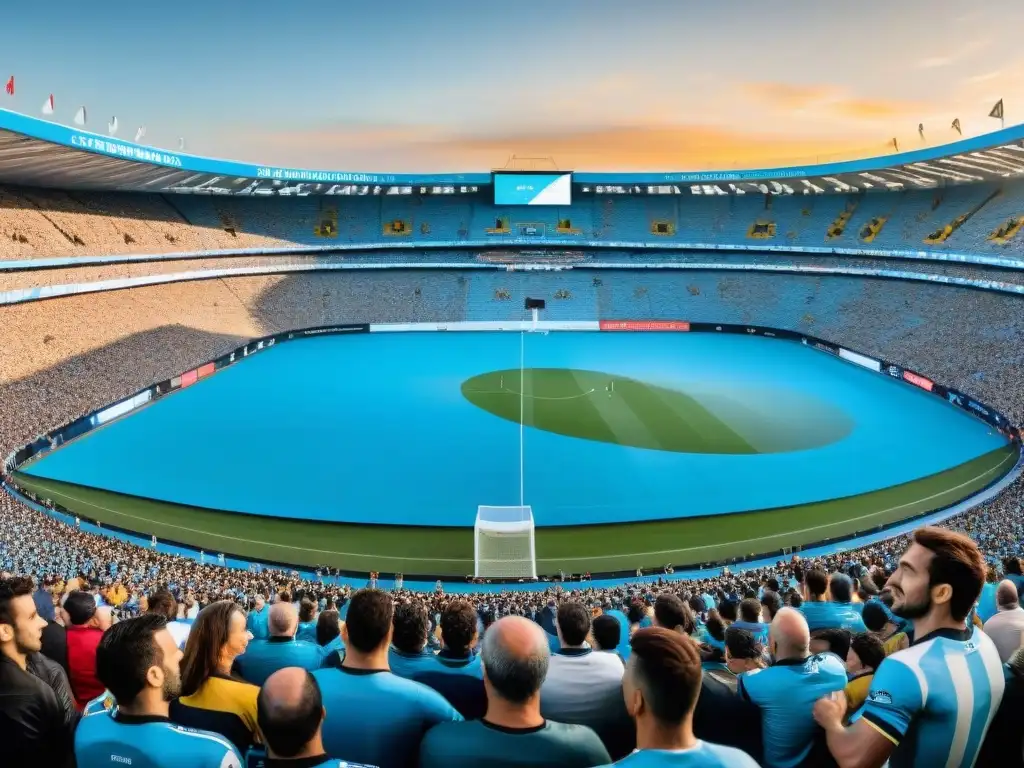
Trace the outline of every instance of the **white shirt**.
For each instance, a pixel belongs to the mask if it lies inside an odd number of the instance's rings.
[[[166,628],[172,636],[176,645],[179,649],[183,649],[190,633],[191,625],[185,622],[177,621],[168,622]]]
[[[614,720],[625,712],[621,690],[624,667],[621,661],[615,654],[597,652],[587,649],[563,649],[551,656],[548,672],[541,689],[541,712],[544,717],[557,722],[587,725],[599,731],[601,725]]]
[[[1024,633],[1024,610],[1019,607],[1011,610],[1001,610],[984,623],[983,631],[990,637],[998,650],[1001,663],[1006,663],[1015,651],[1021,647],[1022,633]]]

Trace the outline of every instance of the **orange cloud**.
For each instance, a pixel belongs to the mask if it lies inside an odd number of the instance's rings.
[[[918,101],[901,101],[889,99],[857,97],[840,88],[820,85],[797,85],[780,82],[750,82],[740,85],[741,92],[778,112],[789,112],[813,109],[821,114],[870,121],[919,115],[930,107]]]

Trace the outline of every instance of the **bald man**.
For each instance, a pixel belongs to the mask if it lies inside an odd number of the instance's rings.
[[[257,701],[258,723],[267,748],[268,758],[265,762],[266,768],[340,766],[340,760],[329,758],[324,748],[322,737],[322,727],[325,715],[320,688],[313,676],[306,670],[295,667],[289,667],[273,673],[262,686]]]
[[[738,681],[738,693],[761,709],[764,746],[763,763],[767,766],[793,766],[801,764],[817,764],[811,758],[818,728],[813,717],[814,704],[820,698],[842,690],[848,682],[844,661],[832,653],[812,655],[810,651],[810,631],[805,617],[794,608],[782,608],[774,617],[769,630],[769,646],[773,661],[769,668],[742,673]]]
[[[572,768],[583,768],[610,763],[610,756],[598,736],[587,726],[563,724],[544,719],[540,710],[540,691],[548,670],[550,651],[545,631],[536,623],[522,617],[508,616],[494,623],[485,633],[481,653],[487,697],[487,712],[481,721],[441,723],[430,730],[420,745],[420,768],[468,768],[483,765],[493,768],[504,766],[546,766]]]
[[[996,590],[997,613],[984,624],[983,630],[990,638],[998,650],[1001,663],[1006,663],[1017,649],[1021,647],[1024,630],[1024,610],[1020,607],[1017,589],[1013,582],[1007,579],[1000,582]]]
[[[287,667],[297,667],[311,671],[321,668],[324,660],[324,653],[320,647],[312,643],[296,640],[295,635],[298,624],[297,610],[291,603],[277,602],[270,607],[268,615],[269,638],[262,640],[255,640],[249,643],[244,654],[236,659],[237,672],[247,681],[260,687],[274,672]]]

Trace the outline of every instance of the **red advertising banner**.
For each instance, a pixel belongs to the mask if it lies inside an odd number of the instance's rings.
[[[199,378],[201,378],[213,374],[215,371],[215,364],[212,362],[200,366],[197,370],[197,374]]]
[[[908,370],[903,370],[903,377],[906,381],[919,387],[929,392],[933,391],[934,385],[932,381],[918,374],[912,372]]]
[[[198,379],[198,374],[197,370],[192,370],[181,375],[181,387],[184,388],[196,383]]]
[[[599,331],[645,331],[668,332],[690,332],[690,323],[685,321],[651,321],[601,320],[599,324]]]

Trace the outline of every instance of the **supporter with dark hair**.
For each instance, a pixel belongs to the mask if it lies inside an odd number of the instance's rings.
[[[228,601],[218,601],[202,609],[196,619],[185,647],[181,667],[181,696],[171,703],[170,716],[176,723],[194,728],[216,732],[227,738],[243,754],[259,740],[256,719],[256,699],[259,688],[232,674],[235,660],[246,650],[248,639],[244,614],[236,604]]]
[[[810,653],[814,655],[831,652],[837,656],[845,663],[850,647],[852,635],[849,630],[838,628],[828,628],[811,631],[810,639]]]
[[[730,628],[735,627],[751,632],[758,643],[767,644],[769,625],[761,623],[761,602],[756,598],[746,598],[739,603],[739,616],[737,621],[733,622]]]
[[[914,641],[910,648],[887,657],[877,669],[862,714],[847,728],[842,725],[847,706],[845,695],[821,699],[815,706],[815,717],[826,732],[829,749],[839,764],[877,768],[891,759],[897,765],[973,765],[991,719],[999,706],[1005,683],[996,645],[976,627],[966,622],[985,581],[985,562],[976,544],[965,536],[935,527],[925,527],[914,531],[913,541],[886,585],[894,597],[893,613],[914,622]]]
[[[616,764],[638,768],[668,765],[682,765],[706,768],[716,767],[756,768],[757,764],[749,755],[737,749],[700,740],[694,733],[694,710],[701,691],[702,677],[700,656],[695,642],[682,633],[658,626],[637,631],[631,640],[632,652],[623,681],[623,695],[628,711],[635,723],[637,736],[637,751]]]
[[[812,632],[819,629],[840,628],[855,632],[862,632],[866,630],[860,615],[850,602],[852,593],[852,583],[849,577],[838,572],[831,577],[821,567],[813,567],[805,575],[805,600],[799,608],[805,617]],[[832,600],[827,599],[831,590],[833,590]]]
[[[318,614],[316,629],[316,645],[320,646],[325,656],[331,652],[342,647],[340,639],[341,629],[339,612],[334,609],[326,609]]]
[[[693,614],[688,605],[675,594],[663,593],[656,598],[654,606],[654,625],[689,635],[695,631],[696,626]]]
[[[182,654],[166,627],[166,619],[160,614],[151,613],[116,624],[105,633],[97,649],[97,671],[99,678],[116,701],[116,709],[94,713],[82,719],[75,736],[75,752],[78,768],[87,768],[123,764],[147,768],[169,768],[185,765],[201,768],[238,768],[242,765],[240,753],[232,743],[219,734],[180,727],[169,720],[169,704],[181,691],[180,662]]]
[[[735,692],[737,683],[737,676],[745,672],[761,669],[766,666],[764,659],[764,649],[753,633],[734,624],[725,631],[725,665],[731,676],[716,675],[716,678],[726,682]]]
[[[477,613],[468,601],[456,600],[446,606],[441,615],[440,622],[442,648],[440,652],[412,674],[412,679],[425,684],[437,691],[467,720],[476,719],[484,715],[487,705],[481,660],[474,650],[478,639]]]
[[[434,655],[427,647],[430,624],[427,607],[417,599],[398,603],[395,607],[393,621],[393,634],[388,656],[390,670],[396,675],[413,680],[416,672],[427,667],[433,663]]]
[[[622,661],[618,653],[618,648],[621,642],[622,626],[616,618],[606,613],[593,618],[591,632],[594,643],[595,650],[614,654]]]
[[[883,644],[877,635],[868,632],[855,635],[850,639],[846,662],[848,681],[845,691],[847,702],[846,721],[864,704],[870,690],[874,673],[886,656]]]
[[[236,660],[236,669],[243,679],[257,686],[261,685],[274,671],[292,666],[299,667],[312,671],[321,667],[324,661],[324,652],[314,643],[295,639],[299,624],[298,613],[293,604],[279,601],[270,607],[268,622],[269,636],[266,640],[255,640],[249,643],[243,654]]]
[[[30,577],[0,578],[0,757],[12,766],[63,766],[73,764],[71,758],[74,730],[78,719],[67,681],[59,665],[41,654],[43,630],[47,622],[39,615],[33,595],[34,584]]]
[[[258,700],[258,723],[267,747],[268,757],[264,764],[268,768],[340,768],[353,765],[329,758],[323,745],[322,728],[325,716],[321,692],[316,680],[308,670],[293,667],[277,671],[270,676],[261,688]]]
[[[558,605],[556,626],[561,648],[550,658],[550,663],[541,692],[541,712],[544,717],[562,723],[585,725],[594,729],[612,754],[626,754],[629,750],[622,744],[622,735],[629,722],[620,696],[624,665],[613,655],[595,652],[587,643],[592,623],[590,611],[580,602],[566,600]]]
[[[609,754],[596,734],[585,726],[559,723],[544,718],[541,713],[541,689],[548,671],[549,650],[544,631],[535,623],[523,617],[509,616],[498,620],[485,635],[481,652],[488,703],[487,713],[482,720],[439,724],[428,732],[420,748],[419,765],[423,768],[476,768],[482,764],[496,768],[526,765],[555,768],[586,768],[610,762]]]
[[[101,695],[105,690],[96,675],[96,650],[106,629],[111,625],[110,608],[98,608],[93,595],[82,591],[69,593],[62,607],[69,617],[70,623],[66,628],[67,634],[69,679],[78,709],[81,711],[89,701]]]
[[[889,609],[879,600],[872,600],[864,605],[862,617],[868,631],[876,633],[882,641],[887,655],[890,655],[909,646],[909,637],[892,615]]]
[[[739,675],[738,694],[760,707],[764,737],[764,765],[769,766],[795,766],[803,764],[813,765],[818,731],[812,715],[816,699],[843,689],[847,681],[844,661],[831,654],[812,655],[810,651],[810,634],[806,620],[801,613],[790,607],[779,611],[773,620],[770,631],[772,666]]]
[[[167,621],[167,629],[171,634],[180,649],[184,649],[191,627],[189,623],[178,620],[178,613],[179,605],[168,589],[158,589],[148,596],[148,612],[156,613],[165,617]]]
[[[389,671],[388,653],[393,634],[393,602],[390,595],[378,589],[364,589],[355,593],[350,600],[346,621],[342,631],[346,652],[338,667],[318,670],[314,675],[321,689],[327,714],[324,729],[325,748],[332,757],[385,768],[414,765],[423,733],[438,723],[463,718],[438,692],[425,685],[396,676]]]
[[[298,615],[298,626],[295,635],[296,640],[301,642],[304,641],[312,644],[316,644],[317,612],[317,604],[306,596],[299,602]]]
[[[783,607],[783,603],[776,590],[766,589],[762,594],[760,601],[761,605],[761,612],[764,623],[770,624],[776,613]]]

